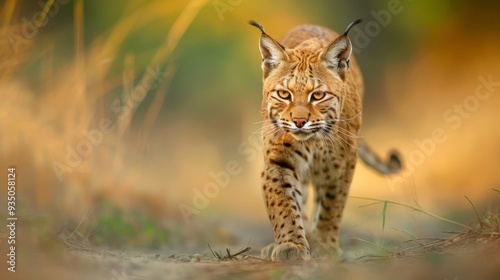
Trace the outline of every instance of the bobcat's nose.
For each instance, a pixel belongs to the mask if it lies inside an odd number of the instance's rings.
[[[308,120],[305,118],[293,118],[292,120],[298,128],[301,128],[306,124]]]

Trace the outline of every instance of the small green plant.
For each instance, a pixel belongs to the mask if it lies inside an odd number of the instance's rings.
[[[166,243],[169,235],[165,229],[158,225],[154,219],[143,214],[137,213],[128,214],[117,208],[113,208],[108,215],[99,215],[96,219],[94,226],[95,232],[89,239],[99,245],[104,245],[116,247],[121,247],[129,245],[140,247],[156,248]]]
[[[160,226],[154,219],[144,214],[136,212],[128,213],[121,209],[111,203],[104,203],[103,206],[96,208],[83,217],[74,229],[66,229],[66,235],[59,237],[71,242],[79,242],[121,248],[129,246],[152,248],[157,248],[167,242],[170,235],[168,231]]]

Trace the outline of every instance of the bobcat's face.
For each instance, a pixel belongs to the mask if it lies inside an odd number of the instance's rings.
[[[288,133],[297,140],[303,141],[313,137],[321,137],[331,131],[340,117],[342,99],[344,95],[344,84],[340,76],[333,70],[329,69],[327,64],[321,60],[321,50],[295,49],[286,51],[288,60],[283,61],[264,78],[264,105],[267,110],[266,114],[278,132]]]
[[[325,46],[317,39],[309,39],[292,49],[287,49],[263,32],[260,42],[260,49],[263,60],[262,64],[263,76],[263,92],[264,96],[262,107],[267,109],[265,117],[270,119],[278,131],[288,133],[297,140],[303,141],[315,136],[321,137],[322,134],[328,134],[340,118],[343,101],[346,94],[345,73],[349,66],[349,60],[352,48],[349,38],[344,35],[340,36],[332,42]]]

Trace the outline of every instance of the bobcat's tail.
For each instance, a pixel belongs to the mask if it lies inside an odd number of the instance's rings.
[[[358,154],[365,164],[382,174],[393,174],[399,172],[402,168],[402,163],[400,157],[396,151],[391,151],[390,154],[389,159],[384,161],[371,149],[367,146],[368,145],[361,140],[358,144]]]

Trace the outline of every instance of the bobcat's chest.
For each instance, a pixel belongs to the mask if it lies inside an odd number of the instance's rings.
[[[308,180],[317,181],[341,180],[347,168],[354,168],[357,157],[350,151],[343,150],[341,147],[337,147],[333,142],[316,141],[312,140],[293,148],[293,152],[295,159],[296,172]]]

